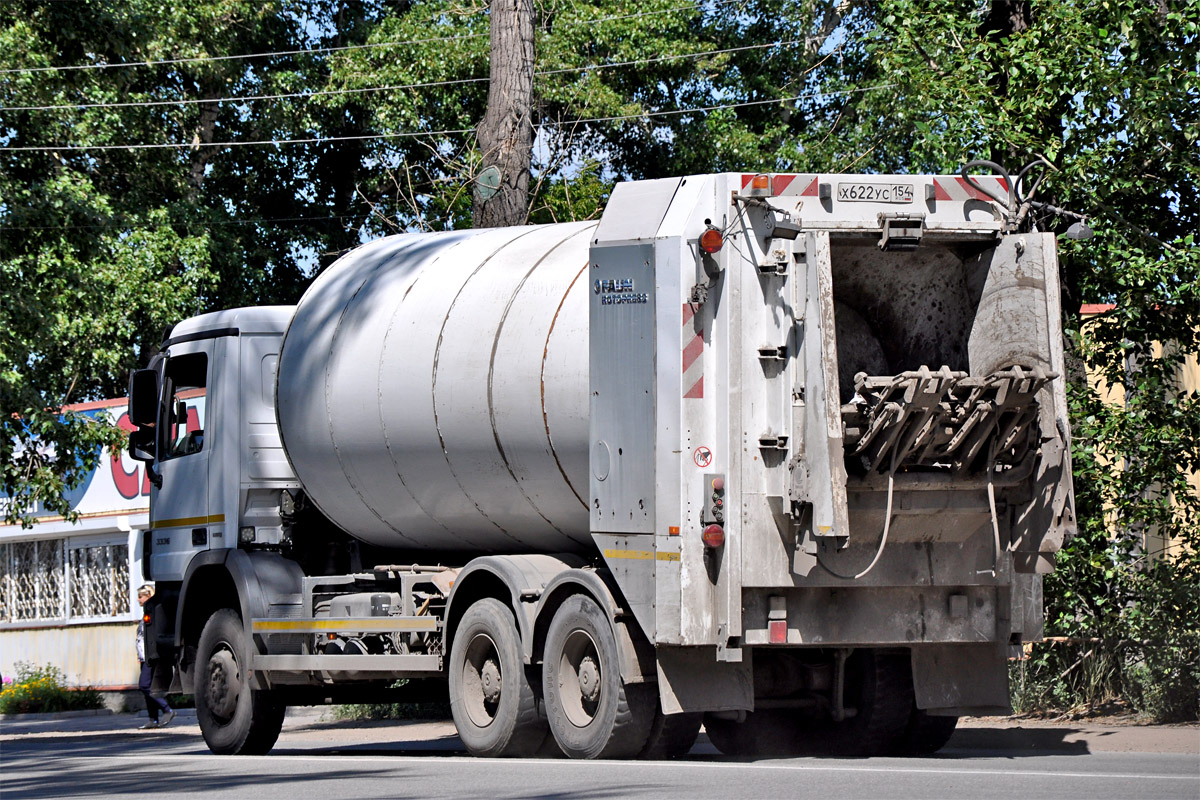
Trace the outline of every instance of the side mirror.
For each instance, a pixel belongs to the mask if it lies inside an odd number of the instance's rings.
[[[146,464],[146,475],[150,482],[157,488],[161,489],[163,481],[161,474],[154,469],[152,463],[155,457],[155,437],[156,429],[151,427],[142,427],[130,433],[128,451],[131,458]]]
[[[130,457],[137,461],[149,463],[155,459],[155,428],[142,427],[130,432],[128,450]]]
[[[158,408],[158,375],[154,370],[144,369],[130,372],[128,410],[130,422],[137,427],[155,426]]]

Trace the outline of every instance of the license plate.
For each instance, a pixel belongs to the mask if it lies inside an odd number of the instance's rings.
[[[912,184],[860,183],[838,183],[837,199],[842,202],[866,202],[907,204],[914,201],[914,189]]]

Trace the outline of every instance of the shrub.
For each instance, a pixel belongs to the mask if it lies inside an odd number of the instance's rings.
[[[451,718],[450,702],[421,702],[415,703],[349,704],[334,706],[334,716],[339,719],[350,720],[443,720]]]
[[[92,709],[104,708],[100,693],[93,689],[72,690],[65,687],[65,676],[61,669],[53,666],[38,666],[25,662],[18,662],[16,678],[11,680],[6,678],[0,691],[0,713],[29,713]]]
[[[345,720],[446,720],[451,718],[451,711],[449,701],[402,702],[336,705],[333,710],[335,718]],[[402,679],[393,683],[389,688],[396,689],[403,688],[408,680]]]

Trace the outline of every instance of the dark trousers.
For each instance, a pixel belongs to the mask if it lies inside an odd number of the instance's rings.
[[[145,697],[148,714],[151,720],[157,720],[160,712],[165,713],[171,710],[163,695],[164,691],[153,687],[162,685],[161,680],[161,659],[142,661],[139,688]],[[160,680],[156,681],[156,673],[160,673],[158,676]]]

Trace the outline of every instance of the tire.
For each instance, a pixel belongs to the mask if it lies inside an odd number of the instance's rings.
[[[841,723],[834,723],[826,744],[810,739],[810,743],[821,748],[831,747],[839,754],[867,756],[894,754],[905,738],[914,704],[910,657],[906,654],[883,654],[866,649],[856,651],[847,665],[846,705],[856,708],[857,714]],[[822,731],[814,730],[821,738],[825,738]]]
[[[204,626],[197,646],[196,709],[199,723],[204,740],[213,753],[227,755],[260,755],[268,753],[278,739],[287,707],[276,700],[269,691],[252,689],[250,685],[249,654],[243,623],[237,613],[229,609],[221,609],[214,613]]]
[[[449,685],[452,715],[461,740],[471,754],[480,757],[524,757],[537,754],[547,737],[548,727],[538,698],[527,676],[518,630],[511,610],[495,598],[484,598],[471,605],[458,623],[450,656]]]
[[[697,739],[703,718],[703,714],[698,712],[664,715],[656,702],[649,738],[637,758],[651,760],[662,760],[682,757],[689,752]]]
[[[805,751],[799,734],[803,721],[792,712],[776,709],[768,709],[755,712],[748,712],[744,721],[737,722],[709,714],[704,717],[705,729],[711,743],[725,755],[744,757],[760,756],[781,757],[800,755]]]
[[[959,718],[955,716],[935,716],[914,707],[911,713],[907,730],[899,749],[900,754],[921,756],[930,755],[940,750],[948,743],[956,728]]]
[[[622,682],[615,638],[610,621],[593,599],[583,595],[569,597],[559,608],[548,628],[544,654],[543,691],[551,731],[560,749],[570,758],[632,758],[641,752],[647,741],[653,721],[655,696],[653,684],[626,684]]]

